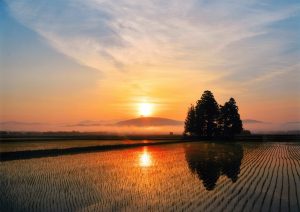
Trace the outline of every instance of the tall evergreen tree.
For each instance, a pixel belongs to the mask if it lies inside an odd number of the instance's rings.
[[[193,136],[195,135],[195,130],[196,118],[195,109],[194,105],[190,105],[192,106],[189,108],[185,122],[185,124],[184,135],[188,135]]]
[[[220,107],[220,113],[218,121],[218,127],[219,135],[226,137],[232,137],[236,134],[242,133],[243,127],[238,110],[238,107],[235,102],[234,98],[230,98],[230,100]]]
[[[197,101],[196,106],[192,105],[189,109],[185,122],[185,126],[184,135],[205,137],[210,138],[218,135],[223,137],[232,138],[236,134],[242,133],[243,127],[235,100],[232,98],[222,106],[217,103],[211,91],[204,91],[201,97],[201,99]]]
[[[195,108],[196,116],[196,126],[195,124],[196,131],[196,135],[200,136],[204,136],[208,138],[210,138],[216,134],[217,128],[217,121],[219,113],[219,106],[214,97],[212,93],[213,92],[206,90],[202,95],[200,100],[198,100]]]

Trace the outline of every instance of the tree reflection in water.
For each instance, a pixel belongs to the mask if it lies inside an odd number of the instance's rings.
[[[243,156],[243,149],[241,145],[237,144],[230,144],[208,143],[200,143],[196,145],[195,144],[191,145],[187,144],[185,146],[185,155],[188,166],[191,172],[196,175],[202,181],[204,186],[205,186],[206,190],[213,190],[215,187],[218,180],[221,175],[227,176],[233,183],[237,181],[240,171],[240,167]]]

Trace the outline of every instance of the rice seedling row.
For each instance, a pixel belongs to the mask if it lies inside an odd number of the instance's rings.
[[[0,201],[1,211],[134,211],[251,211],[300,211],[299,205],[300,201],[300,145],[296,143],[271,143],[253,144],[249,143],[225,144],[189,143],[191,144],[179,144],[112,151],[25,160],[8,161],[0,163]]]

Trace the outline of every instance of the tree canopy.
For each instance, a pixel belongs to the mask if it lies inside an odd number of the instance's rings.
[[[239,113],[238,112],[238,108],[234,99],[230,97],[230,100],[223,105],[225,106],[220,106],[220,113],[218,121],[218,128],[219,134],[225,137],[231,137],[242,132],[243,128]]]
[[[207,90],[202,94],[201,98],[197,101],[195,106],[193,105],[189,108],[185,122],[185,126],[184,135],[188,136],[192,136],[205,137],[209,139],[217,136],[220,137],[232,137],[236,134],[241,133],[243,129],[242,124],[236,103],[234,99],[232,98],[222,106],[218,104],[214,97],[212,92]]]
[[[195,117],[196,119],[195,112],[195,108],[192,104],[191,106],[188,110],[188,114],[185,121],[185,132],[189,132],[191,135],[195,135],[196,131],[196,125],[195,127],[196,122]]]

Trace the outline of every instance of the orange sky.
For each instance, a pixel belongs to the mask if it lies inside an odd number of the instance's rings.
[[[251,119],[263,122],[255,125],[247,125],[247,128],[258,130],[299,129],[300,112],[299,63],[300,50],[297,38],[299,34],[299,3],[293,2],[261,5],[259,1],[234,5],[224,2],[208,3],[185,2],[174,0],[164,4],[155,1],[135,2],[125,0],[115,3],[108,1],[85,1],[74,5],[68,1],[44,5],[41,0],[33,4],[11,0],[1,3],[2,25],[0,30],[2,47],[0,65],[1,69],[0,114],[1,128],[15,130],[68,130],[77,129],[87,131],[102,130],[96,127],[75,128],[65,127],[85,120],[110,122],[139,117],[139,103],[146,102],[153,104],[153,116],[184,120],[189,105],[199,99],[204,90],[211,90],[221,105],[231,97],[235,98],[240,109],[242,119]],[[63,7],[66,13],[56,13]],[[15,126],[12,122],[20,122]]]

